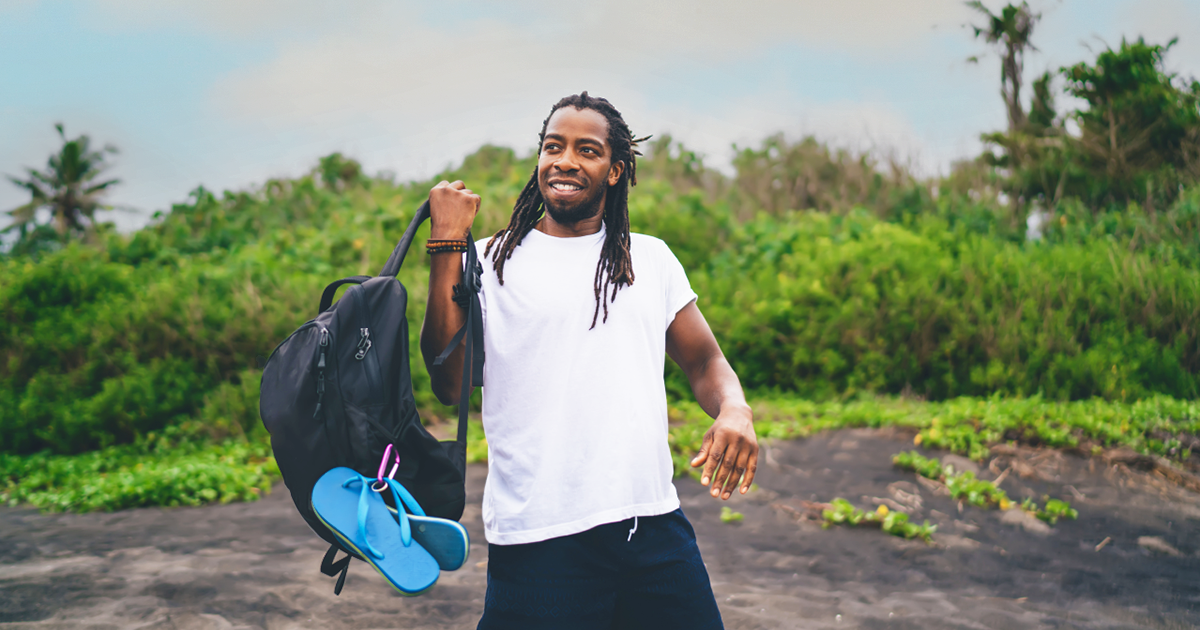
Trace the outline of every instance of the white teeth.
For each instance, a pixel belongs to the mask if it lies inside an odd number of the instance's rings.
[[[572,184],[562,183],[551,184],[553,188],[560,190],[570,191],[581,190],[581,187]]]

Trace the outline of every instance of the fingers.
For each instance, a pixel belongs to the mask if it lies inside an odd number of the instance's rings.
[[[711,447],[712,437],[711,430],[704,435],[701,448],[690,464],[693,468],[703,465],[708,459],[708,452]],[[702,485],[707,485],[709,477],[703,473],[701,481]]]
[[[728,499],[739,487],[742,494],[748,492],[756,474],[758,457],[758,443],[749,415],[740,419],[734,413],[729,416],[719,418],[704,436],[701,448],[691,462],[691,467],[704,466],[701,475],[701,484],[710,487],[710,494],[723,500]]]
[[[713,479],[715,474],[718,470],[721,459],[724,453],[724,444],[716,444],[716,436],[714,430],[710,429],[705,435],[702,451],[704,458],[703,462],[704,466],[701,473],[701,484],[707,486]]]
[[[736,430],[724,427],[711,433],[711,443],[707,444],[703,454],[706,458],[704,471],[701,479],[702,485],[711,485],[710,494],[723,500],[727,499],[740,487],[742,495],[748,491],[756,473],[758,449],[757,440]],[[706,443],[710,437],[706,434]]]
[[[748,492],[753,482],[756,473],[758,457],[758,452],[757,445],[755,445],[754,451],[748,460],[747,467],[740,491],[743,495]]]
[[[711,481],[711,494],[718,497],[722,483],[721,475],[725,473],[727,466],[723,469],[722,465],[726,457],[726,443],[718,436],[713,437],[713,444],[710,449],[708,459],[703,470],[701,481],[702,485],[708,485]]]
[[[735,490],[747,471],[750,454],[745,448],[734,453],[730,453],[728,461],[730,465],[727,468],[727,476],[722,486],[722,499],[728,499]]]
[[[465,186],[462,180],[451,182],[444,180],[433,187],[430,192],[431,238],[446,239],[463,239],[469,237],[471,225],[481,206],[481,198]]]
[[[476,194],[469,189],[464,188],[461,192],[462,192],[469,196],[474,205],[474,209],[477,214],[480,207],[481,201],[480,195]]]
[[[477,210],[482,199],[470,189],[466,187],[464,182],[460,180],[449,182],[443,180],[433,187],[430,194],[438,194],[447,191],[457,191],[469,197],[474,203]]]
[[[728,498],[728,493],[724,490],[733,475],[733,470],[737,464],[738,452],[732,445],[728,445],[724,450],[718,470],[714,472],[713,481],[710,493],[715,497]],[[737,480],[732,481],[735,485]]]
[[[442,180],[431,189],[431,194],[442,193],[446,191],[457,191],[479,198],[471,190],[467,188],[462,180],[457,180],[453,182]]]

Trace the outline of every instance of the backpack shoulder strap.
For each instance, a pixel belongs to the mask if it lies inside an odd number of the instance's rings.
[[[465,471],[465,459],[467,432],[467,417],[470,397],[473,387],[482,385],[484,357],[482,312],[478,294],[481,287],[482,267],[479,262],[472,233],[468,232],[467,239],[468,243],[461,285],[467,297],[467,318],[463,326],[453,337],[448,346],[434,361],[434,365],[440,365],[460,343],[464,343],[464,359],[462,385],[456,441],[459,461],[454,462],[460,471]],[[429,203],[427,199],[419,208],[379,275],[394,277],[399,270],[421,224],[430,217]]]
[[[465,323],[453,337],[447,347],[434,361],[434,365],[441,365],[461,342],[464,346],[463,364],[459,405],[459,416],[456,439],[458,446],[457,452],[459,460],[453,463],[465,473],[465,459],[468,423],[467,418],[470,398],[473,386],[483,386],[483,366],[485,358],[483,339],[482,311],[479,299],[482,268],[477,258],[477,253],[471,233],[468,232],[468,247],[466,252],[461,284],[466,300],[467,317]]]
[[[389,276],[394,277],[398,272],[401,266],[421,223],[430,217],[429,203],[427,199],[419,208],[411,222],[399,241],[393,252],[380,271],[379,276]]]

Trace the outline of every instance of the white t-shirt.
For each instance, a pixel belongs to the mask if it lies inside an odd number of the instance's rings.
[[[635,283],[618,291],[604,323],[602,309],[594,329],[589,330],[595,309],[594,280],[605,232],[570,238],[552,237],[532,229],[504,266],[504,285],[498,283],[492,261],[483,257],[486,239],[476,243],[483,270],[481,297],[485,335],[483,422],[488,443],[489,467],[482,508],[487,541],[496,544],[524,544],[572,534],[633,517],[663,514],[678,508],[667,436],[668,423],[664,376],[666,330],[680,309],[696,299],[681,265],[663,240],[640,234],[630,235]]]

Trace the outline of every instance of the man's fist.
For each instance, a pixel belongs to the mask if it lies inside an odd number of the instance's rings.
[[[448,182],[443,180],[430,191],[431,239],[457,240],[466,239],[474,218],[479,209],[481,200],[480,196],[467,189],[462,181]]]

